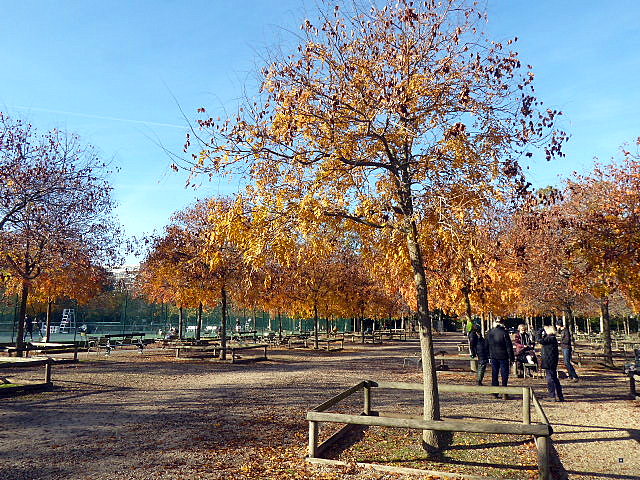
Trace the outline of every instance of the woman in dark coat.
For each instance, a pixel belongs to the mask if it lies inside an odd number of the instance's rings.
[[[539,331],[537,341],[542,345],[541,360],[541,367],[545,369],[549,396],[554,401],[564,402],[564,398],[561,385],[558,378],[557,371],[559,356],[558,342],[556,336],[556,329],[552,326],[546,326]]]

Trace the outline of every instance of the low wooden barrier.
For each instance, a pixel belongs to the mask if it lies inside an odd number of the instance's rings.
[[[34,358],[12,357],[2,357],[0,360],[0,369],[7,369],[19,367],[22,368],[30,368],[44,366],[45,370],[44,382],[35,384],[26,385],[22,385],[10,388],[6,388],[0,389],[0,394],[7,395],[17,392],[22,392],[30,390],[40,390],[49,388],[53,385],[52,380],[52,364],[56,362],[54,359],[48,358]],[[0,377],[0,378],[6,382],[6,377]]]
[[[379,388],[402,390],[422,391],[424,387],[420,384],[396,382],[380,382],[365,380],[344,391],[306,413],[309,424],[309,440],[307,461],[314,463],[328,463],[341,465],[342,462],[320,458],[328,448],[340,440],[351,425],[374,426],[457,432],[511,434],[533,436],[538,450],[539,479],[550,480],[550,437],[553,431],[541,405],[530,387],[469,386],[461,385],[439,384],[438,389],[442,392],[522,395],[522,424],[511,423],[445,420],[430,421],[416,418],[401,418],[380,416],[372,410],[372,389]],[[326,412],[332,406],[361,391],[363,392],[363,412],[358,415],[351,415]],[[318,438],[319,424],[323,422],[340,423],[347,425],[319,445]],[[531,423],[531,404],[541,419],[543,423]]]
[[[74,359],[77,360],[78,354],[78,345],[74,343],[64,343],[42,342],[27,342],[22,350],[27,357],[30,353],[41,354],[74,353]],[[6,346],[5,350],[9,356],[17,355],[18,349],[16,346]]]

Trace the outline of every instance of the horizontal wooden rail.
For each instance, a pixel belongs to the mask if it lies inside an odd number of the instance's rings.
[[[439,384],[438,387],[439,392],[458,393],[480,393],[493,394],[491,393],[504,394],[523,395],[523,387],[482,386],[470,385],[457,385]],[[424,385],[420,383],[416,383],[375,381],[367,381],[371,387],[405,390],[424,391]]]
[[[367,382],[363,381],[335,396],[311,410],[314,412],[322,412],[328,408],[336,404],[340,401],[346,398],[364,388]]]
[[[552,433],[549,425],[543,424],[501,423],[488,423],[444,420],[430,421],[419,419],[371,416],[352,415],[312,411],[307,413],[307,421],[322,422],[344,423],[369,426],[381,426],[422,430],[432,430],[477,433],[490,433],[513,434],[541,436],[547,436]]]

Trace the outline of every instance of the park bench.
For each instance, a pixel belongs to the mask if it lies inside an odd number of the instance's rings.
[[[258,333],[255,329],[251,331],[235,331],[230,333],[231,340],[239,341],[250,340],[257,343],[258,337]]]
[[[220,346],[219,344],[205,344],[197,345],[184,344],[180,345],[176,345],[172,348],[175,348],[175,357],[180,358],[181,354],[188,353],[197,353],[195,354],[211,353],[211,357],[212,356],[217,358]]]
[[[146,333],[138,332],[123,334],[107,334],[99,336],[87,336],[87,354],[94,348],[97,354],[103,349],[106,355],[110,355],[113,349],[120,347],[132,346],[138,348],[139,352],[142,354],[146,345],[144,338]]]
[[[454,361],[460,361],[469,362],[471,371],[477,371],[477,359],[464,355],[450,355],[445,351],[439,351],[434,354],[435,360],[441,362],[436,367],[437,370],[448,370],[449,367],[447,362]],[[416,367],[420,367],[422,363],[422,358],[418,352],[416,355],[403,358],[403,367],[415,363]]]
[[[360,342],[361,343],[382,344],[383,340],[382,339],[382,335],[377,331],[363,334],[361,333],[356,333],[344,334],[345,338],[349,338],[352,343]]]
[[[267,350],[269,346],[268,344],[228,344],[225,349],[225,350],[231,359],[231,363],[235,363],[235,361],[241,357],[237,352],[258,349],[263,350],[263,355],[255,358],[254,360],[267,360]],[[222,349],[222,346],[218,344],[212,344],[208,345],[179,345],[174,347],[176,351],[176,358],[180,358],[180,356],[186,352],[193,353],[209,353],[211,357],[215,358],[219,357]]]
[[[420,355],[421,354],[417,354],[409,357],[405,357],[403,360],[403,367],[407,367],[406,366],[411,364],[415,364],[416,368],[420,367],[422,363],[422,359]]]
[[[384,330],[375,331],[378,333],[384,338],[391,340],[397,339],[404,342],[407,338],[407,333],[405,329],[386,329]]]
[[[231,345],[227,345],[226,351],[231,353],[231,363],[235,363],[236,360],[241,357],[236,353],[238,352],[250,350],[259,349],[263,350],[263,355],[254,359],[255,360],[267,360],[267,350],[269,346],[268,344],[245,344]]]
[[[576,361],[579,366],[586,362],[601,360],[605,360],[609,358],[613,361],[614,360],[623,360],[629,357],[623,352],[612,352],[611,356],[603,353],[595,352],[591,352],[579,351],[573,350],[573,357]]]
[[[286,343],[288,348],[291,349],[297,347],[301,347],[305,348],[309,346],[308,345],[309,337],[305,335],[301,336],[297,335],[291,335],[286,338]]]
[[[327,351],[338,351],[344,349],[344,336],[340,337],[326,337],[318,339],[318,345],[323,344]],[[331,347],[335,344],[340,344],[340,347]]]

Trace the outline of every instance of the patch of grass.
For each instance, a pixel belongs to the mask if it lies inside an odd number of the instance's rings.
[[[0,383],[0,388],[9,388],[16,387],[20,386],[18,384],[8,383]]]
[[[373,463],[437,471],[524,480],[538,477],[536,446],[529,437],[518,435],[455,433],[450,447],[435,455],[428,455],[421,447],[420,432],[412,430],[380,427],[371,427],[364,432],[362,440],[352,443],[351,447],[341,452],[334,451],[332,457],[342,461]]]

